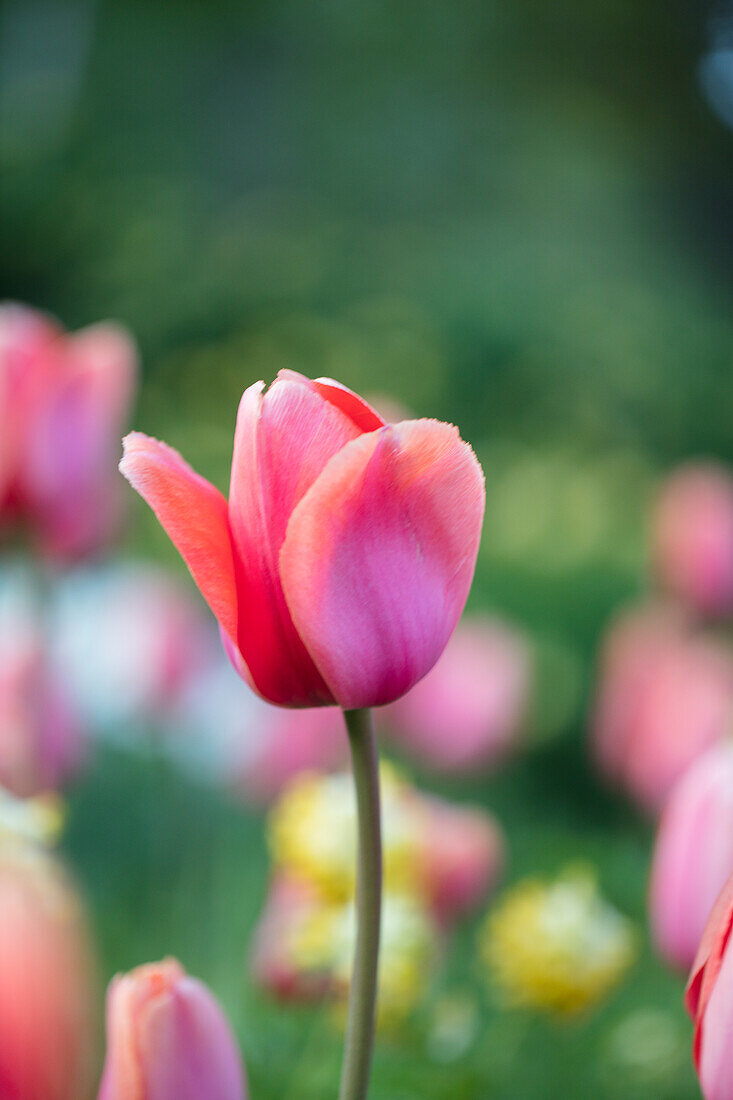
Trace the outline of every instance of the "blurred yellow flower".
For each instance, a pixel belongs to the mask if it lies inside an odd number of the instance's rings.
[[[291,783],[271,812],[268,829],[269,844],[275,868],[313,883],[328,899],[345,902],[352,897],[355,889],[356,817],[353,782],[350,774],[325,775],[304,772]],[[421,889],[422,875],[418,857],[418,808],[408,787],[391,767],[383,764],[380,769],[382,789],[382,822],[385,889],[401,893],[413,893]]]
[[[571,1014],[592,1005],[609,992],[633,961],[636,953],[636,938],[632,924],[603,899],[598,891],[595,876],[590,868],[569,867],[556,880],[548,882],[533,878],[525,880],[509,891],[488,916],[480,934],[480,952],[506,1005],[543,1009],[560,1014]]]
[[[64,824],[65,812],[63,803],[59,797],[52,793],[25,799],[16,797],[0,786],[0,842],[16,842],[38,844],[45,846],[51,846],[58,840]]]

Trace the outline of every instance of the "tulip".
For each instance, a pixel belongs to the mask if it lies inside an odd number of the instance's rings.
[[[529,698],[530,656],[527,643],[518,631],[502,623],[488,619],[473,619],[460,623],[440,659],[427,676],[404,696],[380,713],[380,719],[399,745],[426,766],[440,772],[466,772],[490,767],[508,754],[519,736]]]
[[[654,574],[665,588],[704,614],[725,615],[733,612],[733,477],[726,467],[710,463],[691,463],[676,470],[663,486],[655,505],[652,517],[651,552]]]
[[[601,657],[598,693],[592,726],[593,750],[599,767],[610,780],[622,786],[645,810],[655,813],[660,809],[668,793],[692,762],[727,733],[733,719],[733,657],[726,645],[693,632],[688,622],[672,608],[646,608],[625,613],[611,627]]]
[[[169,959],[159,963],[142,966],[125,975],[117,975],[110,984],[107,1000],[107,1053],[98,1100],[246,1100],[245,1076],[236,1042],[224,1014],[210,991],[199,981],[187,975],[177,961]]]
[[[263,698],[286,707],[337,704],[347,710],[388,703],[406,692],[436,663],[463,610],[475,566],[484,506],[483,476],[472,451],[452,426],[429,420],[405,421],[389,427],[359,396],[329,379],[312,381],[292,371],[282,371],[265,394],[261,381],[245,390],[237,420],[229,502],[166,445],[136,432],[127,437],[121,470],[151,506],[179,550],[217,619],[233,664]]]
[[[730,1055],[733,1038],[733,951],[730,946],[733,923],[733,876],[727,881],[710,914],[689,977],[685,999],[686,1006],[694,1022],[693,1058],[705,1100],[731,1100],[733,1096],[733,1066]]]
[[[74,334],[65,334],[54,322],[24,307],[9,305],[0,308],[0,425],[6,435],[0,447],[0,490],[4,518],[15,516],[29,523],[45,555],[64,562],[103,548],[116,532],[120,520],[121,498],[114,473],[118,440],[132,400],[136,371],[136,353],[129,336],[121,327],[108,323],[95,325]]]
[[[652,934],[658,950],[674,966],[688,971],[694,959],[707,920],[717,896],[733,870],[733,742],[726,739],[695,762],[673,789],[664,809],[657,836],[652,867],[649,905]]]
[[[84,1100],[89,1094],[94,1050],[93,977],[88,936],[80,902],[61,868],[49,856],[29,846],[4,839],[0,845],[0,1096],[15,1100]]]

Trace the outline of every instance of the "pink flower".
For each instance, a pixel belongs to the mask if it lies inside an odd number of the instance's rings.
[[[693,1056],[705,1100],[733,1100],[733,1064],[730,1057],[733,1044],[733,950],[731,946],[731,930],[733,926],[733,876],[727,882],[710,915],[690,973],[685,999],[687,1008],[695,1024]]]
[[[0,435],[0,491],[3,519],[16,518],[30,524],[44,553],[60,560],[72,559],[98,550],[109,542],[119,526],[122,502],[115,471],[119,440],[133,396],[136,373],[136,352],[126,331],[112,323],[99,324],[67,336],[53,321],[21,305],[0,306]]]
[[[89,1094],[95,1031],[93,1016],[93,975],[87,931],[79,900],[60,868],[47,856],[7,841],[0,847],[0,1095],[15,1100],[76,1100]]]
[[[658,831],[652,867],[650,894],[650,915],[652,934],[659,951],[669,962],[683,970],[689,969],[695,956],[708,916],[719,893],[733,869],[733,742],[726,740],[709,750],[691,766],[674,788],[665,806]]]
[[[304,710],[290,710],[276,709],[263,704],[269,711],[262,714],[257,736],[251,739],[252,747],[239,774],[231,777],[240,791],[255,802],[269,801],[277,796],[294,776],[305,770],[333,770],[346,764],[347,746],[343,731],[343,720],[338,711],[328,708],[316,708]]]
[[[159,963],[142,966],[125,975],[118,975],[110,984],[107,1001],[107,1054],[98,1100],[246,1100],[246,1087],[241,1058],[228,1022],[214,997],[202,983],[188,976],[177,961],[170,959]]]
[[[312,381],[292,371],[282,371],[266,393],[260,381],[245,391],[238,414],[229,502],[166,445],[136,432],[127,437],[121,470],[151,506],[183,556],[221,626],[225,644],[236,668],[265,700],[285,706],[337,705],[350,708],[384,704],[406,692],[433,666],[445,646],[463,609],[475,567],[485,500],[482,472],[472,451],[452,426],[429,420],[406,421],[390,427],[355,394],[328,378]]]
[[[298,957],[298,944],[303,926],[317,914],[322,903],[318,890],[307,881],[280,873],[272,879],[263,911],[260,916],[252,942],[250,959],[253,976],[257,984],[276,998],[286,1001],[319,1001],[333,994],[334,980],[327,966],[303,966]]]
[[[733,477],[725,467],[709,463],[691,463],[676,470],[663,486],[656,503],[652,517],[651,546],[653,569],[662,585],[704,614],[724,615],[733,612]]]
[[[494,818],[482,809],[453,805],[442,799],[424,797],[425,827],[421,832],[420,857],[422,887],[433,915],[444,927],[475,910],[495,887],[504,867],[506,847],[503,832]]]
[[[528,704],[531,658],[527,643],[519,632],[497,620],[475,619],[461,622],[438,662],[427,676],[403,697],[379,714],[379,718],[401,746],[421,762],[437,771],[465,772],[495,764],[510,751],[519,735]]]
[[[594,753],[599,766],[611,781],[621,784],[645,809],[656,812],[678,778],[701,753],[727,733],[733,713],[733,656],[723,644],[693,632],[686,620],[671,608],[644,608],[623,614],[612,624],[601,657],[598,688],[592,732]]]

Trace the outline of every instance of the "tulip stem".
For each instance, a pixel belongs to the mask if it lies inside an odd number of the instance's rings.
[[[339,1100],[363,1100],[367,1096],[374,1043],[381,911],[382,865],[378,755],[371,711],[366,709],[343,711],[351,748],[352,767],[356,793],[358,825],[358,863],[356,905],[357,924],[355,953],[349,999]]]

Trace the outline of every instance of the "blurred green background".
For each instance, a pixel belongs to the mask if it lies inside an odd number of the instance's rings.
[[[491,805],[506,826],[511,849],[510,879],[581,856],[597,863],[606,894],[643,927],[650,829],[598,787],[585,762],[583,719],[598,636],[611,609],[642,587],[645,504],[658,473],[690,454],[733,459],[731,232],[733,141],[704,98],[697,73],[710,33],[700,4],[629,0],[569,0],[559,7],[522,0],[322,0],[4,0],[0,11],[0,294],[54,311],[71,328],[110,315],[128,323],[139,339],[145,371],[135,426],[177,445],[200,471],[225,488],[236,403],[245,385],[284,366],[336,377],[362,392],[391,395],[416,413],[454,420],[475,446],[487,473],[488,511],[472,606],[505,611],[532,630],[540,648],[537,745],[525,758],[488,783],[440,788]],[[254,994],[246,979],[243,948],[264,894],[267,863],[259,818],[187,784],[160,763],[118,757],[110,750],[74,798],[66,848],[92,899],[105,974],[171,952],[214,986],[238,1025],[256,1098],[329,1095],[340,1050],[323,1015],[274,1009]],[[665,974],[648,949],[620,993],[591,1018],[564,1025],[496,1011],[473,972],[473,927],[460,936],[442,979],[448,991],[468,989],[481,1005],[481,1031],[466,1057],[445,1065],[430,1055],[430,1020],[379,1048],[374,1100],[406,1098],[695,1097],[680,983]],[[152,517],[138,505],[128,546],[182,568]]]

